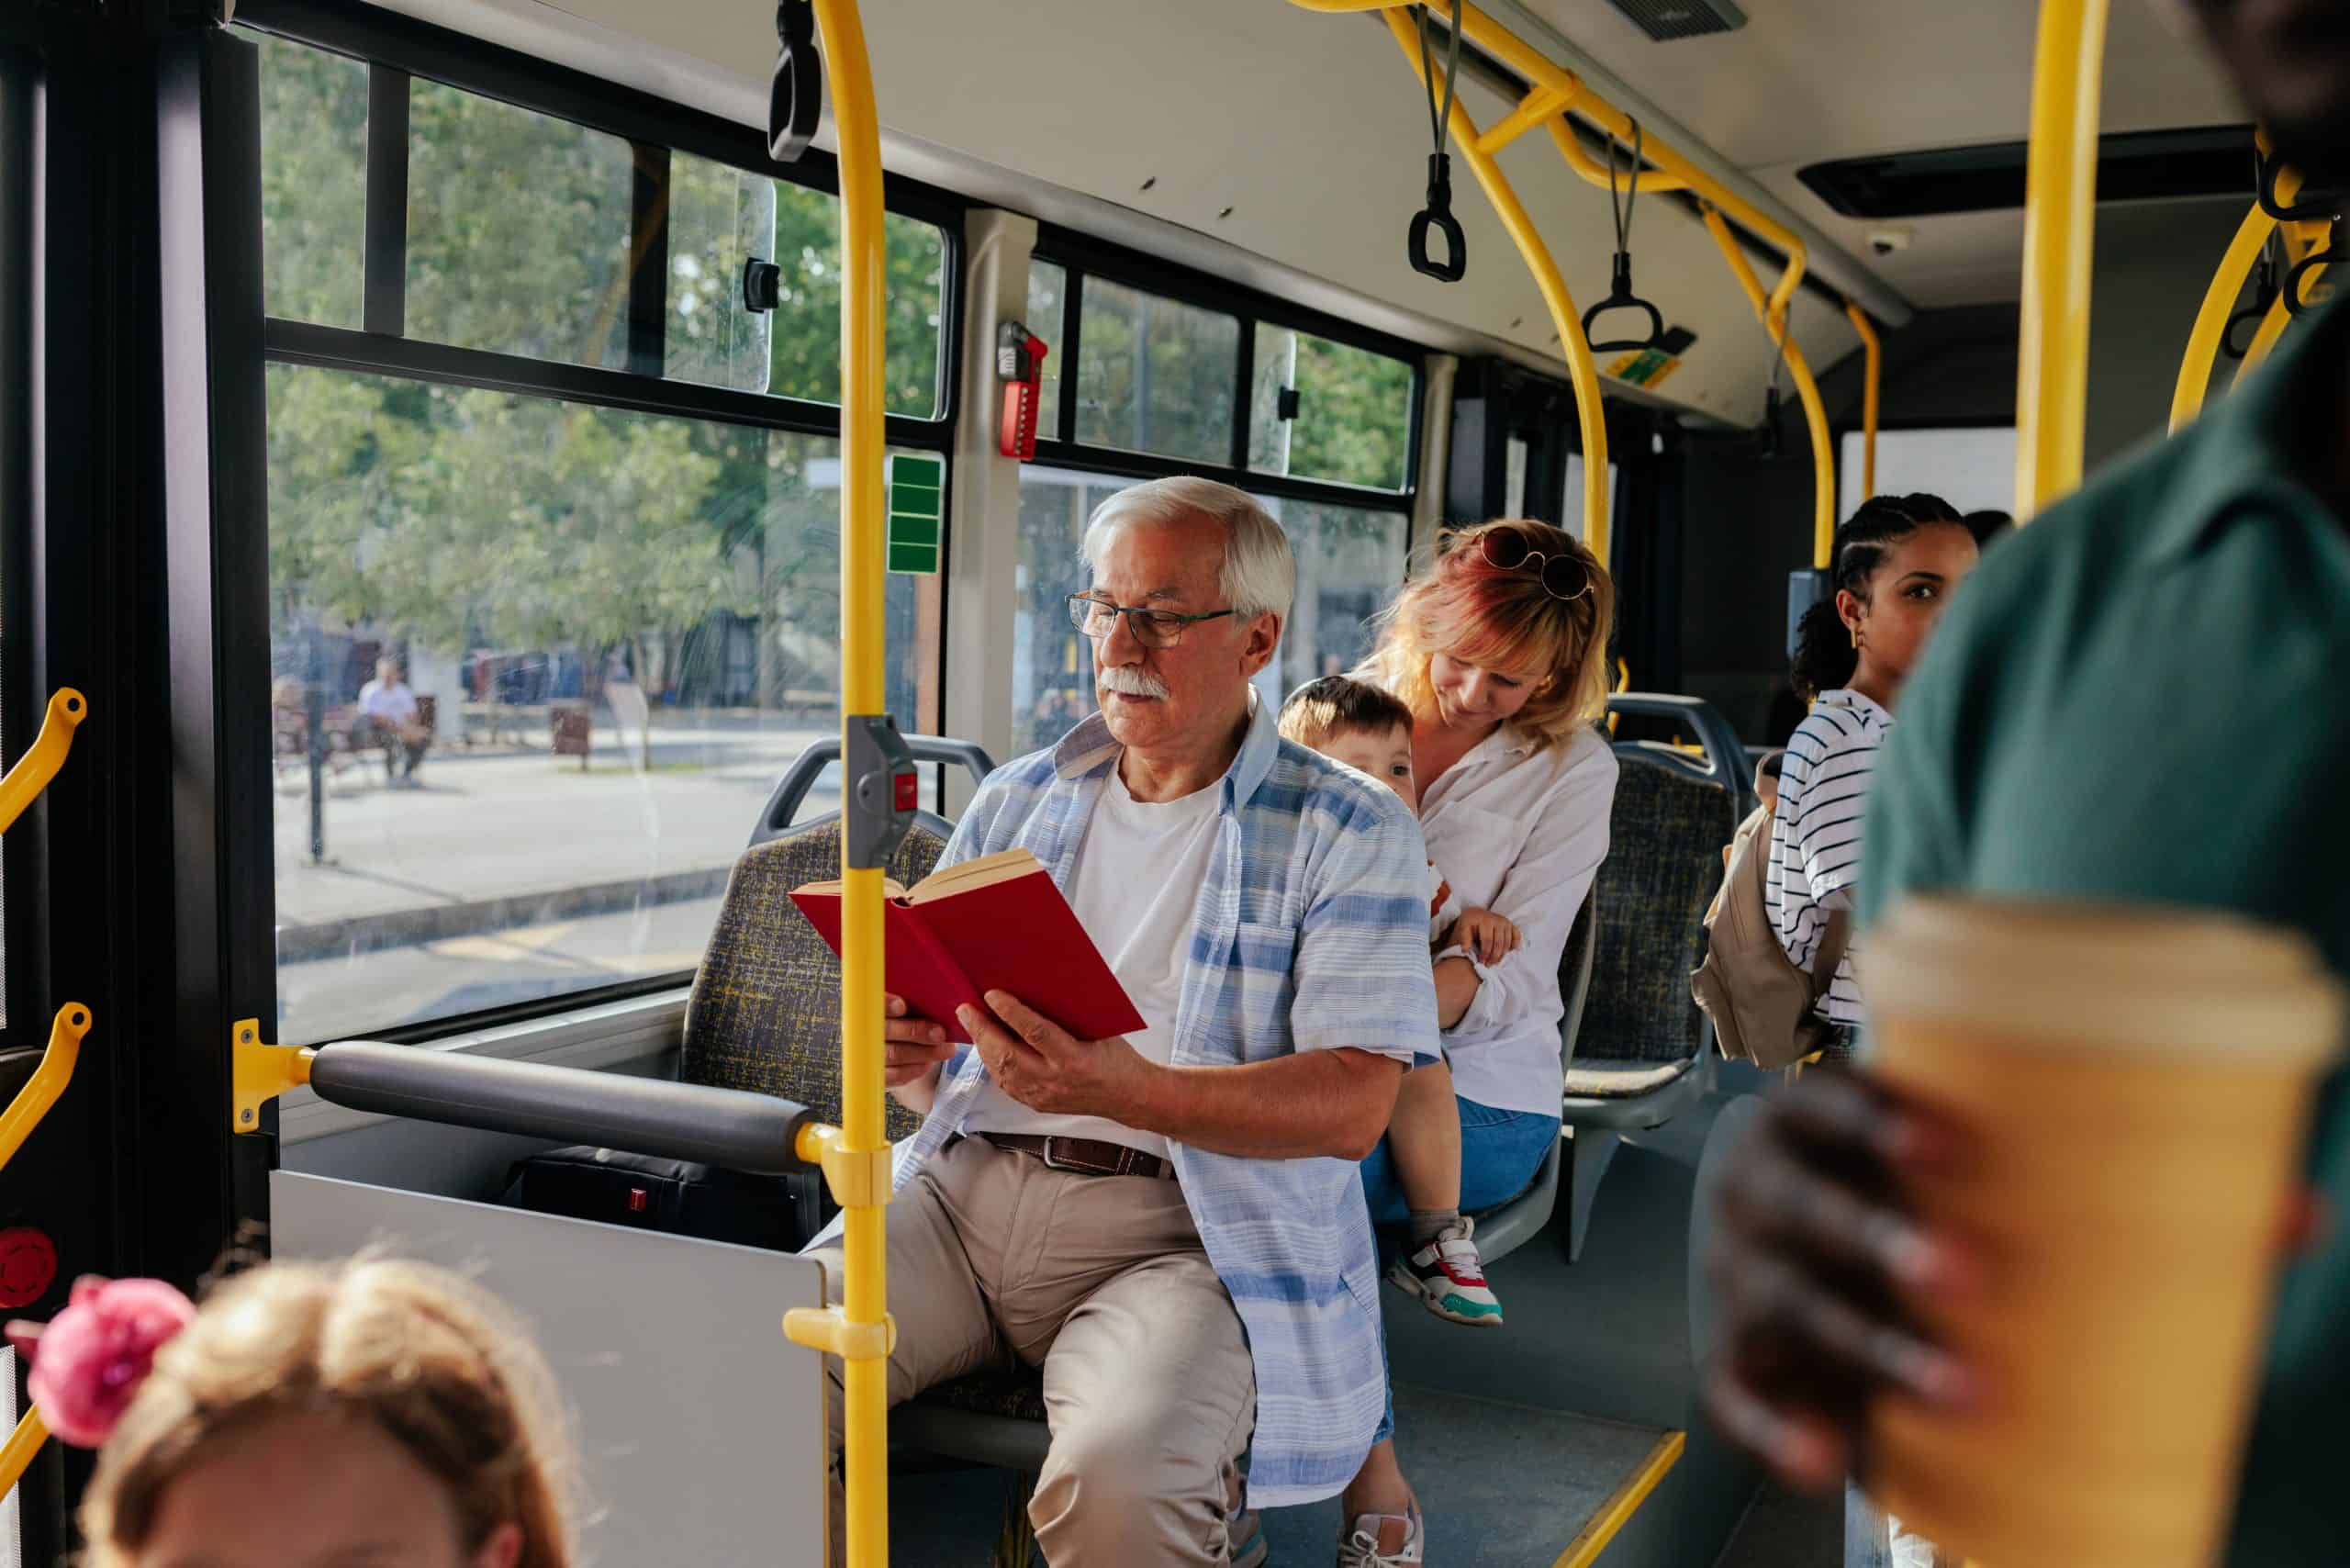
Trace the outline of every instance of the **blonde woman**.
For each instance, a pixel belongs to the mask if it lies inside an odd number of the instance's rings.
[[[1382,613],[1379,642],[1358,673],[1399,697],[1413,713],[1411,748],[1427,851],[1464,905],[1488,908],[1519,929],[1521,946],[1492,965],[1458,947],[1438,954],[1435,976],[1447,1064],[1422,1069],[1406,1079],[1406,1095],[1445,1092],[1448,1069],[1461,1126],[1455,1210],[1410,1212],[1390,1146],[1384,1140],[1361,1167],[1372,1222],[1412,1226],[1410,1249],[1390,1272],[1400,1282],[1415,1282],[1471,1239],[1465,1213],[1503,1203],[1527,1187],[1559,1136],[1562,1078],[1558,1031],[1564,1008],[1557,976],[1566,941],[1606,848],[1617,763],[1596,722],[1604,714],[1614,588],[1603,566],[1567,532],[1536,521],[1506,520],[1441,533],[1435,555]],[[1392,1450],[1392,1413],[1342,1503],[1340,1568],[1387,1568],[1423,1562],[1422,1518]]]

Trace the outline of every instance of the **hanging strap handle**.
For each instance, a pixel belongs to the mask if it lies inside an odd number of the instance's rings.
[[[1617,144],[1612,135],[1606,143],[1610,202],[1617,240],[1610,295],[1583,313],[1583,323],[1587,339],[1596,318],[1611,309],[1633,308],[1645,312],[1651,328],[1646,338],[1591,342],[1594,353],[1644,352],[1660,347],[1667,330],[1660,311],[1653,304],[1639,297],[1633,290],[1629,237],[1643,156],[1643,136],[1636,119],[1632,123],[1633,143],[1628,193],[1618,202]]]
[[[2282,288],[2283,298],[2289,314],[2297,318],[2312,307],[2301,297],[2304,280],[2311,271],[2350,260],[2350,237],[2346,237],[2344,220],[2337,218],[2331,228],[2326,244],[2321,249],[2311,252],[2287,273]]]
[[[816,41],[816,25],[811,0],[778,0],[776,26],[780,48],[771,81],[767,134],[769,155],[778,162],[795,163],[811,142],[821,122],[822,105],[822,70]]]
[[[1462,32],[1457,18],[1450,31],[1440,110],[1427,37],[1428,20],[1425,5],[1416,12],[1422,67],[1429,104],[1433,149],[1428,161],[1425,207],[1411,218],[1408,232],[1408,257],[1415,271],[1441,282],[1457,282],[1465,275],[1465,234],[1451,211],[1451,190],[1446,133],[1454,101]],[[1440,260],[1430,256],[1428,241],[1431,231],[1442,234],[1447,254]]]

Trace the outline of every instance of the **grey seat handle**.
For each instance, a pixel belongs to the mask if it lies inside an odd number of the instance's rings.
[[[762,1093],[364,1040],[345,1040],[317,1047],[310,1058],[309,1087],[324,1101],[358,1111],[716,1165],[753,1174],[778,1175],[811,1169],[796,1148],[801,1130],[815,1120],[805,1105]]]
[[[1663,693],[1621,692],[1609,695],[1606,704],[1609,712],[1668,719],[1694,734],[1716,776],[1724,781],[1741,817],[1752,803],[1751,778],[1744,745],[1725,716],[1710,704],[1695,697]]]
[[[754,845],[778,836],[790,823],[802,801],[825,767],[841,759],[841,743],[836,736],[817,741],[805,749],[778,782],[760,815],[753,838]],[[980,783],[995,769],[988,752],[975,743],[949,737],[912,734],[900,737],[917,762],[961,765]]]

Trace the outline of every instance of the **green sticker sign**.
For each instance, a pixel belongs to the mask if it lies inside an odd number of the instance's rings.
[[[890,572],[935,576],[941,568],[944,504],[944,458],[933,455],[894,454],[889,461],[886,532],[886,567]]]

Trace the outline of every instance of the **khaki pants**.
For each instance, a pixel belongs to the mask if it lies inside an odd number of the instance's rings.
[[[1208,1261],[1177,1182],[1164,1178],[1090,1176],[1048,1169],[1039,1159],[968,1137],[944,1148],[887,1208],[889,1300],[899,1335],[889,1362],[888,1398],[893,1407],[930,1386],[1016,1359],[1040,1368],[1052,1439],[1028,1514],[1052,1568],[1221,1564],[1227,1561],[1227,1519],[1239,1511],[1239,1468],[1256,1417],[1253,1366],[1232,1301]],[[827,1359],[827,1394],[836,1470],[843,1395],[841,1363]],[[840,1295],[841,1248],[818,1249],[833,1300]],[[833,1507],[834,1559],[840,1559],[841,1506],[836,1476]]]

